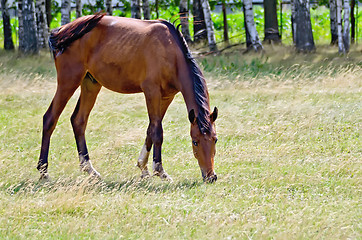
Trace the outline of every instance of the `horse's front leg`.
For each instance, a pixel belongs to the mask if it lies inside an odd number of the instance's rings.
[[[174,96],[167,97],[162,97],[160,93],[153,91],[147,92],[145,91],[146,100],[149,118],[150,122],[147,131],[147,135],[146,140],[141,152],[137,165],[141,169],[142,173],[142,177],[147,176],[148,172],[147,165],[148,157],[153,144],[153,175],[158,176],[162,179],[172,181],[172,179],[164,170],[162,164],[162,159],[161,152],[163,140],[163,135],[162,120],[168,107],[172,101]]]

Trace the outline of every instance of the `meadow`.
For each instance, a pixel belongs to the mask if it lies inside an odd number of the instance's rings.
[[[95,181],[80,172],[74,137],[69,119],[79,95],[77,91],[62,114],[51,141],[49,169],[50,182],[38,182],[39,174],[36,168],[40,148],[42,117],[50,103],[56,88],[56,74],[50,54],[44,51],[38,56],[21,58],[15,53],[0,52],[0,239],[246,239],[361,239],[362,198],[361,191],[362,142],[361,138],[362,116],[362,67],[361,46],[354,47],[347,56],[339,56],[336,48],[319,46],[316,53],[296,55],[291,47],[268,47],[263,55],[242,55],[241,49],[221,55],[197,58],[207,78],[212,107],[219,107],[219,116],[216,122],[218,138],[215,168],[219,180],[213,184],[205,184],[202,180],[198,164],[192,153],[186,107],[179,93],[164,118],[163,162],[165,170],[174,178],[172,183],[153,178],[142,180],[136,162],[143,143],[148,122],[143,94],[123,95],[103,89],[91,114],[86,133],[90,156],[96,169],[103,175],[102,181]]]

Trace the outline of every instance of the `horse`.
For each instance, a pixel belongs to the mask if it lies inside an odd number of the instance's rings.
[[[204,182],[215,182],[217,178],[214,168],[215,145],[217,141],[215,126],[218,111],[216,107],[211,113],[208,92],[205,79],[196,61],[192,56],[185,40],[182,35],[174,25],[164,20],[141,20],[110,16],[98,14],[81,17],[52,31],[48,40],[50,49],[52,53],[57,73],[57,86],[54,98],[43,117],[43,126],[41,148],[39,160],[37,167],[40,173],[40,179],[48,179],[48,155],[51,136],[56,126],[59,117],[67,103],[79,86],[81,90],[79,98],[71,118],[71,122],[76,142],[81,169],[93,177],[100,177],[99,173],[93,166],[90,160],[85,138],[85,131],[89,115],[94,105],[102,86],[115,92],[127,94],[143,92],[145,97],[149,120],[146,137],[137,162],[142,178],[150,176],[147,165],[150,152],[153,145],[153,175],[166,180],[173,180],[162,167],[161,148],[163,140],[163,134],[162,121],[168,107],[178,92],[182,93],[188,112],[188,118],[191,124],[190,132],[194,156],[198,161]]]

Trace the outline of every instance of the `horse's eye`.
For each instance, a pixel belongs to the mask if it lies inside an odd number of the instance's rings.
[[[217,137],[215,140],[215,145],[217,143],[218,139]]]
[[[194,146],[198,146],[198,143],[196,141],[192,141],[192,142]]]

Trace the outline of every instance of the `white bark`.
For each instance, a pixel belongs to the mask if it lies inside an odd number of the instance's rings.
[[[61,25],[63,25],[69,23],[70,21],[71,4],[70,0],[62,0],[61,9]]]
[[[76,18],[78,18],[82,16],[82,4],[81,0],[75,0],[76,8]]]
[[[345,50],[343,42],[342,24],[342,19],[341,15],[342,7],[342,0],[336,0],[337,4],[337,26],[338,40],[338,44],[339,52],[344,54]]]
[[[45,0],[37,0],[36,3],[36,18],[37,28],[37,32],[39,47],[42,48],[46,48],[48,44],[47,45],[48,33],[48,29],[46,13],[45,4]]]
[[[187,42],[191,42],[191,39],[189,29],[189,23],[188,16],[189,16],[187,3],[189,2],[186,0],[180,0],[180,4],[179,9],[181,26],[181,30],[184,37]]]
[[[202,0],[202,6],[205,19],[205,24],[206,24],[208,40],[210,51],[217,51],[217,47],[216,42],[214,31],[214,25],[211,16],[211,11],[210,6],[208,0]]]
[[[245,20],[248,31],[250,36],[251,44],[252,44],[251,47],[256,51],[262,50],[263,48],[259,38],[254,19],[254,15],[253,11],[252,0],[244,0],[245,12]]]
[[[350,40],[349,36],[350,32],[350,24],[349,17],[350,13],[349,8],[350,7],[349,0],[344,0],[343,11],[344,9],[343,26],[343,42],[345,50],[345,52],[348,52],[349,50],[350,44]]]

